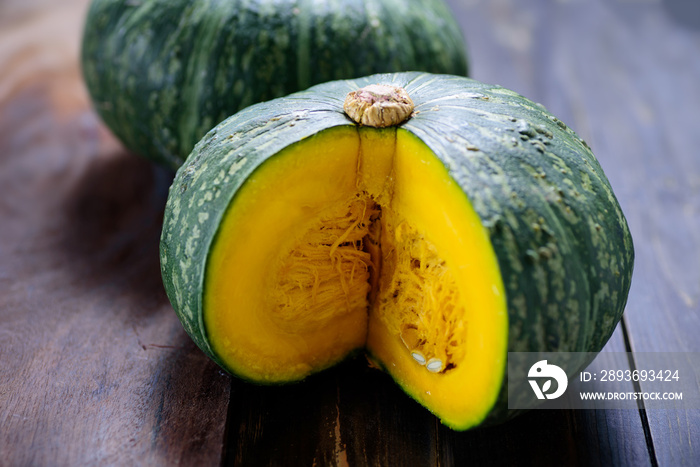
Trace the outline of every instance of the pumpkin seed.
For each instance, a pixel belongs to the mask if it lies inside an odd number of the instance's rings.
[[[425,365],[426,363],[426,359],[424,355],[419,351],[412,351],[411,354],[415,361],[421,365]]]
[[[441,360],[436,358],[431,358],[427,363],[426,368],[431,372],[436,373],[440,372],[443,368],[443,364]]]

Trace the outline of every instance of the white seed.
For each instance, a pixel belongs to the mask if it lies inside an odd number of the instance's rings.
[[[425,365],[426,363],[426,359],[424,355],[420,352],[418,351],[414,351],[410,354],[414,359],[417,362],[421,365]]]
[[[426,368],[431,372],[435,373],[440,372],[443,368],[443,364],[441,360],[436,358],[431,358],[427,363]]]

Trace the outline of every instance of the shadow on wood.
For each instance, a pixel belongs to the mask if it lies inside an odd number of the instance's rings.
[[[168,190],[173,174],[134,155],[122,151],[100,156],[90,160],[67,196],[61,230],[61,247],[57,249],[62,261],[70,262],[73,266],[67,272],[74,275],[73,282],[76,286],[91,289],[107,280],[114,293],[133,295],[134,302],[149,301],[157,297],[159,303],[167,303],[161,281],[158,251],[163,212]]]

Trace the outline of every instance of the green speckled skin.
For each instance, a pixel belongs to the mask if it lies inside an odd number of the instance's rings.
[[[312,85],[335,79],[353,78],[374,73],[413,71],[467,75],[467,60],[462,33],[442,0],[94,0],[87,16],[82,48],[83,74],[95,107],[104,121],[130,150],[174,168],[179,167],[198,141],[216,124],[246,106],[305,89]]]
[[[506,290],[509,320],[509,351],[544,351],[599,352],[610,337],[623,312],[631,282],[634,254],[629,228],[608,181],[588,146],[570,129],[540,106],[506,89],[455,76],[414,73],[398,73],[323,84],[297,94],[247,108],[228,119],[207,134],[178,172],[167,203],[161,246],[162,270],[165,288],[185,328],[199,346],[212,357],[202,319],[202,301],[208,252],[221,220],[237,190],[255,168],[287,146],[331,127],[356,125],[343,114],[342,104],[347,93],[369,84],[390,84],[404,87],[415,103],[416,115],[400,126],[423,141],[444,163],[468,197],[490,235]],[[488,422],[500,421],[507,417],[504,388]],[[571,362],[570,374],[589,362]]]

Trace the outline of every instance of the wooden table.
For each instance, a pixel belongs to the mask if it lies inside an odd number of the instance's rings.
[[[172,175],[125,151],[102,125],[90,107],[79,75],[77,57],[85,0],[6,0],[0,4],[0,366],[0,465],[324,465],[533,464],[700,465],[700,412],[696,411],[533,411],[505,425],[462,433],[452,432],[407,397],[385,376],[358,359],[291,387],[260,388],[229,378],[204,356],[185,335],[161,288],[157,250],[162,211]],[[470,44],[474,78],[507,86],[542,104],[576,130],[590,144],[607,173],[628,219],[636,245],[636,269],[626,313],[607,350],[700,352],[700,17],[676,14],[673,0],[539,0],[452,0],[451,4]]]

